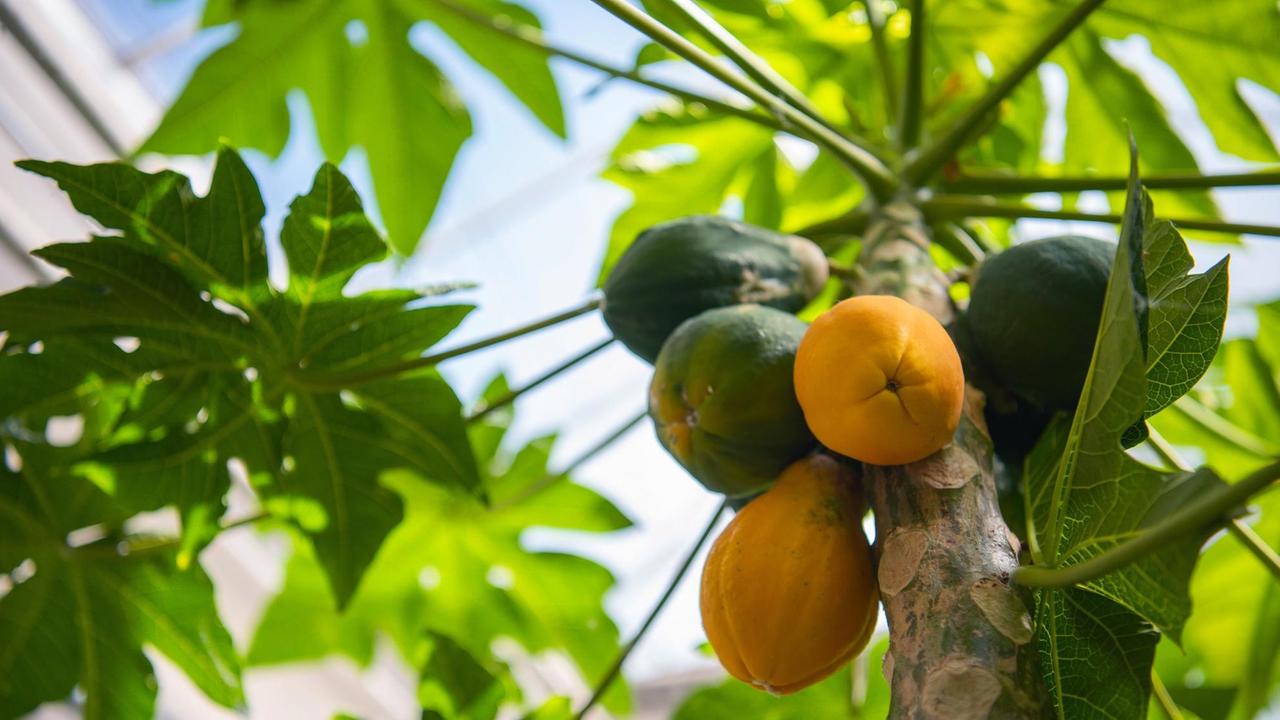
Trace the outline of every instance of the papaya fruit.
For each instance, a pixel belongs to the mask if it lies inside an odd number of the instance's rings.
[[[984,410],[984,418],[996,453],[1005,464],[1009,465],[1016,478],[1020,477],[1025,460],[1053,418],[1054,413],[1026,400],[1010,394],[1002,395],[988,395]]]
[[[1005,494],[1006,486],[1016,489],[1020,482],[1025,459],[1053,417],[1054,412],[1011,392],[994,381],[977,356],[977,350],[964,313],[960,313],[948,327],[949,331],[961,357],[966,381],[984,392],[983,415],[995,454],[1000,462],[996,464],[997,487],[1000,492],[1001,506],[1005,508],[1007,498],[1018,503],[1018,510],[1021,515],[1021,495]],[[1004,517],[1011,518],[1007,511]]]
[[[709,642],[723,666],[732,676],[759,689],[780,695],[796,692],[829,676],[864,648],[876,624],[879,594],[872,570],[871,550],[861,527],[863,507],[856,476],[846,463],[821,453],[792,463],[770,489],[740,510],[712,546],[703,571],[700,598],[702,620]]]
[[[984,417],[997,460],[993,468],[1001,513],[1010,529],[1022,540],[1026,526],[1026,511],[1023,493],[1023,478],[1026,459],[1053,417],[1053,413],[1009,393],[997,391],[988,395],[984,408]]]
[[[868,295],[848,298],[814,320],[800,344],[795,363],[795,388],[807,423],[818,440],[832,450],[861,461],[879,465],[897,465],[921,460],[949,443],[958,424],[964,400],[964,373],[956,347],[944,327],[925,311],[895,296]]]
[[[993,383],[1048,410],[1069,410],[1075,407],[1089,369],[1116,245],[1089,237],[1067,235],[1036,240],[1016,245],[987,259],[979,268],[972,289],[968,308],[962,320],[973,343],[977,359]]]
[[[649,411],[661,442],[677,461],[708,489],[734,497],[754,494],[771,483],[786,466],[812,449],[816,444],[804,421],[791,380],[796,348],[807,326],[793,315],[768,307],[750,304],[710,310],[684,323],[671,335],[659,354],[649,392]]]
[[[603,318],[615,337],[639,357],[653,363],[666,339],[681,323],[709,309],[752,302],[793,313],[803,308],[822,288],[828,279],[828,267],[822,250],[808,240],[716,216],[692,216],[654,226],[639,235],[614,266],[604,285]]]

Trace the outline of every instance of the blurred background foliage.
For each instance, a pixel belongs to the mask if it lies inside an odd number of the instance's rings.
[[[377,462],[358,452],[344,468],[399,508],[359,527],[367,567],[350,568],[334,593],[335,551],[314,537],[313,507],[290,494],[261,526],[286,547],[283,579],[245,640],[234,645],[216,620],[214,587],[192,559],[223,525],[252,515],[226,513],[227,459],[248,457],[244,446],[208,458],[178,431],[195,421],[201,438],[243,411],[275,432],[313,433],[271,389],[277,378],[244,379],[244,365],[182,377],[172,366],[198,359],[171,352],[160,357],[78,342],[6,320],[9,350],[22,339],[43,345],[3,356],[5,440],[21,464],[5,471],[6,505],[41,529],[0,547],[8,588],[0,603],[9,638],[51,612],[42,656],[0,655],[0,694],[19,711],[68,694],[77,676],[17,674],[104,649],[96,685],[77,679],[89,699],[87,715],[132,716],[154,702],[156,688],[144,642],[181,667],[211,701],[234,708],[245,703],[240,671],[345,655],[361,666],[377,664],[382,642],[411,669],[424,717],[489,718],[501,711],[541,718],[571,717],[569,701],[530,691],[521,668],[560,656],[575,679],[554,690],[580,697],[616,657],[620,635],[605,605],[615,577],[588,551],[542,550],[528,538],[543,527],[583,534],[586,547],[631,525],[612,501],[561,473],[553,434],[512,437],[506,409],[465,425],[461,407],[503,396],[505,378],[470,379],[479,392],[456,392],[435,373],[365,401],[322,392],[325,418],[392,417],[374,404],[412,390],[427,394],[451,420],[426,422],[449,436],[444,455],[465,453],[475,475],[464,483],[419,456]],[[738,104],[657,46],[633,38],[623,60],[566,88],[566,54],[609,19],[600,13],[547,39],[535,30],[564,10],[548,2],[524,5],[498,0],[207,0],[200,19],[204,56],[148,138],[125,150],[139,163],[155,154],[209,156],[225,144],[275,159],[302,133],[313,133],[321,155],[342,167],[365,196],[341,213],[358,226],[366,251],[329,277],[334,327],[389,311],[420,328],[431,316],[435,329],[376,358],[390,362],[435,347],[466,315],[431,292],[342,293],[355,270],[432,261],[437,225],[432,223],[468,150],[487,129],[468,105],[468,82],[492,85],[523,110],[518,121],[570,142],[591,131],[574,125],[574,108],[637,73]],[[1136,136],[1147,172],[1236,169],[1277,161],[1280,14],[1269,0],[1215,3],[1110,0],[988,119],[983,137],[963,152],[947,173],[1121,176],[1126,168],[1128,131]],[[627,194],[607,236],[580,238],[571,246],[595,264],[572,291],[586,293],[644,227],[687,214],[720,212],[792,232],[850,211],[865,195],[834,158],[765,124],[691,98],[642,95],[606,149],[600,176]],[[1207,547],[1190,589],[1196,607],[1179,648],[1166,639],[1159,647],[1156,670],[1188,717],[1250,718],[1275,699],[1280,676],[1280,590],[1247,550],[1221,536]],[[838,0],[709,0],[701,4],[841,126],[864,137],[877,153],[895,153],[890,127],[901,102],[879,68],[864,3]],[[1189,458],[1236,479],[1280,453],[1280,304],[1251,305],[1280,291],[1264,261],[1238,274],[1231,332],[1203,383],[1151,422]],[[925,78],[925,133],[942,128],[1010,68],[1072,4],[1045,0],[931,2]],[[882,718],[887,705],[882,641],[845,671],[797,695],[779,699],[718,679],[678,700],[677,718]],[[140,480],[148,464],[161,475],[218,476],[208,495],[182,499],[182,535],[137,562],[94,563],[86,571],[103,578],[89,598],[76,591],[79,565],[37,556],[32,586],[30,537],[56,544],[70,531],[103,524],[106,533],[77,547],[150,542],[151,532],[125,521],[135,512],[169,505],[171,499],[117,492],[122,466]],[[194,275],[180,263],[153,272],[176,276],[171,299],[206,292],[239,306],[268,297],[266,274],[296,290],[287,221],[280,239],[259,229],[253,291]],[[1154,191],[1161,214],[1213,218],[1257,210],[1216,193]],[[153,271],[155,241],[130,218],[117,222],[76,204],[136,242],[122,268]],[[903,70],[910,13],[893,2],[878,2],[888,54]],[[1045,207],[1119,212],[1119,194],[1092,192],[1030,196]],[[999,246],[1044,233],[1048,223],[970,222],[969,231]],[[81,315],[63,326],[140,337],[147,353],[171,338]],[[1280,547],[1280,513],[1273,493],[1259,497],[1252,528]],[[83,431],[71,447],[55,447],[42,432],[51,417],[82,416]],[[646,0],[645,8],[714,53],[662,0]],[[1249,253],[1258,241],[1191,231],[1187,236]],[[20,477],[58,488],[55,512],[25,490]],[[268,207],[248,214],[253,228],[288,202],[263,181]],[[75,599],[79,605],[24,603],[15,587]],[[256,503],[280,477],[256,480],[251,460],[243,488]],[[77,609],[92,608],[100,629],[69,638]],[[170,176],[152,186],[182,205],[192,193]],[[619,682],[604,702],[611,713],[632,708],[627,686]],[[156,599],[159,615],[126,602],[139,588]],[[146,319],[153,310],[139,301],[106,309]],[[1224,248],[1195,245],[1199,265],[1211,263]],[[293,310],[266,310],[267,325],[286,326]],[[449,249],[466,254],[479,239],[466,234]],[[336,371],[353,368],[341,354],[323,359]],[[379,230],[399,257],[387,262]],[[47,296],[45,308],[76,299]],[[458,72],[457,53],[475,65]],[[190,621],[167,628],[156,617]],[[268,464],[288,476],[283,457]],[[937,250],[944,268],[957,261]]]

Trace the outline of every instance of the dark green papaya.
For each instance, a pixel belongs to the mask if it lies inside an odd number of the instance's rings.
[[[984,406],[984,416],[996,455],[1009,467],[1013,476],[1020,479],[1025,461],[1055,414],[1030,402],[1011,395],[1000,397],[989,396]]]
[[[983,391],[986,397],[983,407],[984,418],[997,456],[1020,476],[1023,461],[1051,419],[1054,413],[1029,400],[1019,397],[994,381],[977,357],[976,346],[969,328],[967,315],[961,312],[947,328],[961,356],[966,382]]]
[[[616,338],[643,359],[653,363],[667,337],[683,322],[709,309],[752,302],[793,313],[804,307],[823,288],[829,274],[824,254],[812,241],[716,216],[693,216],[654,226],[639,235],[618,261],[604,285],[604,319]]]
[[[1070,235],[1046,238],[1016,245],[984,261],[977,273],[964,323],[984,374],[997,385],[1048,410],[1068,410],[1074,408],[1088,373],[1116,245],[1093,238]]]
[[[808,325],[787,312],[753,304],[710,310],[680,325],[664,345],[658,357],[649,395],[649,410],[662,445],[707,489],[735,497],[749,496],[767,487],[786,467],[816,446],[795,396],[792,376],[796,349]]]

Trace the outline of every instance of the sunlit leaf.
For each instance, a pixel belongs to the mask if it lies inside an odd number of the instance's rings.
[[[5,717],[26,713],[44,701],[68,698],[74,686],[85,694],[83,713],[86,718],[132,718],[152,715],[156,689],[154,671],[143,651],[147,644],[175,663],[210,698],[229,707],[241,701],[236,656],[214,606],[212,586],[198,566],[178,571],[173,560],[175,546],[121,555],[111,540],[69,547],[65,511],[58,507],[68,490],[85,486],[51,482],[38,465],[39,452],[25,454],[22,473],[0,469],[0,514],[6,526],[20,531],[0,533],[6,563],[24,555],[34,572],[0,598],[0,692],[0,707]]]
[[[1151,336],[1147,278],[1157,278],[1157,286],[1176,272],[1160,264],[1171,262],[1171,255],[1143,256],[1144,237],[1153,224],[1151,206],[1139,184],[1134,156],[1123,228],[1109,283],[1091,366],[1073,419],[1059,418],[1042,436],[1026,463],[1028,535],[1035,564],[1064,568],[1088,560],[1133,537],[1221,482],[1212,472],[1166,473],[1147,466],[1130,457],[1122,448],[1121,437],[1142,415],[1147,403],[1147,340]],[[1036,633],[1044,670],[1060,717],[1140,717],[1145,715],[1151,664],[1158,635],[1149,627],[1152,623],[1177,641],[1190,611],[1189,581],[1204,535],[1192,533],[1154,553],[1074,589],[1038,591]],[[1086,698],[1096,692],[1107,692],[1115,698],[1093,706]],[[1112,679],[1099,689],[1099,678]]]
[[[1209,368],[1221,340],[1227,312],[1227,256],[1201,274],[1189,275],[1194,263],[1191,254],[1171,223],[1159,221],[1147,228],[1143,244],[1150,302],[1147,342],[1147,403],[1142,415],[1148,418],[1188,392]]]
[[[1218,717],[1252,718],[1268,704],[1277,677],[1280,648],[1280,587],[1262,563],[1234,536],[1223,535],[1206,550],[1191,584],[1191,596],[1196,612],[1188,619],[1183,637],[1187,665],[1164,675],[1176,698],[1198,703],[1212,696],[1222,700],[1215,706]],[[1259,324],[1257,339],[1236,339],[1224,345],[1209,376],[1201,384],[1193,402],[1181,401],[1150,420],[1169,440],[1191,452],[1202,454],[1207,463],[1229,477],[1241,477],[1280,455],[1280,448],[1268,444],[1280,429],[1280,347],[1274,344],[1280,336],[1280,304],[1273,303],[1257,308]],[[1280,493],[1263,493],[1250,502],[1254,515],[1244,519],[1267,544],[1280,548]],[[1204,687],[1184,687],[1192,669],[1203,676]]]
[[[728,679],[716,685],[700,689],[689,695],[674,712],[673,720],[736,720],[740,718],[766,718],[774,720],[871,720],[886,717],[889,711],[889,689],[881,668],[889,644],[886,638],[874,644],[849,667],[842,667],[825,680],[792,695],[774,696],[734,679]]]
[[[419,703],[424,709],[423,720],[488,720],[495,716],[506,693],[499,678],[447,635],[436,632],[428,632],[427,657],[423,664],[418,692]]]
[[[399,497],[380,483],[385,471],[407,467],[432,482],[475,491],[479,483],[457,397],[432,369],[388,380],[366,374],[419,355],[452,331],[471,309],[464,305],[422,305],[423,294],[390,290],[347,298],[344,287],[358,269],[386,257],[387,249],[349,182],[331,165],[322,166],[309,193],[293,202],[280,237],[291,280],[283,294],[268,286],[261,225],[263,206],[255,183],[234,151],[223,147],[208,195],[195,195],[185,177],[170,172],[148,175],[118,163],[80,167],[59,163],[25,162],[23,167],[57,179],[75,205],[120,235],[47,247],[36,252],[71,275],[51,286],[26,288],[0,298],[1,328],[23,343],[46,343],[50,357],[19,347],[0,356],[0,374],[24,372],[31,389],[4,403],[29,422],[28,432],[43,434],[43,421],[54,411],[79,412],[95,430],[75,468],[87,480],[105,489],[123,514],[175,506],[182,515],[184,539],[176,561],[187,567],[195,551],[216,534],[233,460],[242,463],[268,510],[289,517],[312,534],[340,601],[347,600],[386,535],[403,517]],[[84,410],[110,386],[117,395],[114,415],[98,417]]]
[[[424,630],[445,633],[483,666],[493,662],[492,643],[496,638],[512,638],[531,654],[557,647],[567,652],[590,683],[607,666],[617,648],[617,631],[601,606],[603,594],[613,583],[609,572],[592,562],[566,554],[526,550],[519,538],[530,527],[550,527],[576,531],[605,532],[629,526],[626,518],[603,497],[548,471],[551,439],[538,439],[511,455],[498,449],[507,419],[497,412],[471,428],[477,446],[477,459],[488,504],[473,496],[426,483],[406,473],[394,474],[386,483],[405,499],[405,520],[390,534],[344,614],[338,615],[315,559],[305,552],[294,552],[282,591],[269,605],[249,653],[249,664],[276,664],[343,652],[365,662],[371,658],[374,630],[388,634],[409,657],[420,651]],[[620,685],[605,698],[611,708],[626,707],[625,686]],[[492,385],[490,395],[500,394],[504,383]],[[307,634],[307,642],[294,642],[295,633]]]
[[[1240,91],[1241,80],[1249,80],[1275,92],[1280,91],[1280,59],[1266,50],[1280,31],[1280,13],[1270,0],[1248,0],[1211,6],[1189,0],[1175,0],[1157,5],[1138,0],[1124,0],[1104,5],[1089,24],[1104,36],[1120,39],[1137,33],[1149,41],[1152,53],[1176,72],[1198,106],[1200,116],[1213,134],[1216,144],[1225,152],[1256,161],[1271,161],[1277,159],[1277,149],[1257,114],[1244,101]]]
[[[637,121],[614,149],[611,163],[603,177],[632,192],[634,203],[615,220],[601,272],[602,278],[641,231],[653,225],[687,215],[717,213],[724,204],[732,187],[745,176],[753,178],[764,155],[776,154],[771,131],[738,118],[713,116],[682,109],[670,111],[653,111]],[[766,183],[767,178],[753,182]]]
[[[448,35],[470,57],[495,76],[552,132],[563,137],[565,126],[559,95],[545,56],[521,44],[490,33],[438,5],[408,0],[306,0],[302,2],[213,0],[205,10],[205,26],[235,23],[239,31],[235,38],[202,62],[141,150],[171,153],[204,153],[215,148],[221,138],[277,156],[292,130],[285,97],[296,88],[305,95],[325,154],[333,162],[341,161],[354,148],[361,148],[367,157],[379,208],[395,249],[405,253],[412,252],[432,215],[459,148],[472,133],[470,115],[450,82],[410,38],[410,30],[418,20],[429,20]],[[468,11],[537,26],[538,19],[520,5],[499,0],[455,0]]]

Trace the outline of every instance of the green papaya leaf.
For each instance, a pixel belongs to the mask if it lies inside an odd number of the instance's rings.
[[[762,156],[776,157],[772,131],[739,118],[710,116],[687,107],[674,110],[655,110],[639,118],[614,149],[604,177],[632,193],[634,203],[615,220],[600,275],[602,281],[613,265],[640,232],[653,225],[687,215],[718,213],[737,182],[756,187],[758,194],[766,192],[771,179],[752,180],[763,166],[766,171],[773,163],[761,160]],[[775,209],[768,216],[778,217]]]
[[[1233,536],[1219,539],[1205,551],[1191,587],[1191,595],[1196,611],[1187,622],[1183,637],[1183,649],[1195,659],[1207,686],[1236,688],[1234,716],[1242,718],[1254,717],[1269,704],[1280,665],[1280,586],[1253,554]],[[1280,544],[1280,495],[1271,492],[1252,503],[1257,511],[1255,519],[1250,520],[1254,530],[1273,548]],[[1235,638],[1235,642],[1225,643],[1222,638]]]
[[[490,73],[532,113],[549,131],[562,138],[566,136],[564,112],[555,80],[549,68],[546,54],[523,44],[502,39],[486,29],[462,18],[459,13],[445,8],[439,3],[424,3],[417,0],[394,0],[406,14],[424,17],[436,25],[464,50],[468,56]],[[518,3],[504,0],[450,0],[468,11],[493,18],[501,18],[528,28],[540,28],[540,22],[535,14]]]
[[[0,396],[0,417],[22,419],[31,427],[43,427],[49,418],[56,415],[70,415],[78,411],[85,400],[95,398],[110,383],[131,376],[131,356],[109,341],[82,341],[68,336],[41,343],[39,354],[20,349],[12,339],[0,357],[0,386],[6,389]]]
[[[443,720],[490,720],[497,715],[499,706],[505,698],[505,690],[500,679],[446,634],[428,631],[427,637],[426,659],[423,664],[418,692],[419,702],[423,708],[423,719],[436,718]]]
[[[1272,695],[1280,651],[1280,588],[1263,564],[1234,536],[1219,538],[1205,550],[1190,589],[1195,612],[1188,621],[1182,638],[1186,666],[1162,676],[1178,698],[1180,693],[1196,698],[1210,690],[1226,696],[1226,703],[1219,703],[1219,717],[1256,717]],[[1258,329],[1256,338],[1240,338],[1224,344],[1212,369],[1195,392],[1151,419],[1151,424],[1174,444],[1203,455],[1205,462],[1229,477],[1241,477],[1280,456],[1280,447],[1267,444],[1280,432],[1280,303],[1275,301],[1257,308]],[[1243,519],[1269,546],[1280,546],[1280,493],[1266,493],[1251,501],[1252,515]],[[1203,676],[1204,687],[1183,687],[1192,668]],[[1222,638],[1237,638],[1238,642],[1224,643]]]
[[[1027,461],[1027,488],[1042,492],[1030,500],[1034,526],[1048,516],[1046,487],[1054,482],[1054,473],[1073,460],[1078,465],[1071,473],[1072,488],[1061,502],[1061,539],[1054,542],[1044,529],[1040,536],[1058,551],[1056,566],[1065,567],[1083,562],[1137,535],[1189,501],[1222,482],[1208,469],[1192,473],[1164,473],[1132,459],[1120,449],[1118,437],[1111,438],[1115,448],[1105,462],[1085,455],[1083,450],[1076,450],[1076,457],[1071,459],[1068,424],[1058,420],[1047,429]],[[1201,546],[1207,538],[1207,533],[1179,540],[1163,550],[1082,586],[1109,598],[1155,624],[1177,642],[1182,627],[1192,610],[1187,588]],[[1048,558],[1043,541],[1038,544],[1041,557]],[[1092,507],[1105,507],[1103,512],[1091,511]]]
[[[158,256],[197,286],[207,286],[212,294],[234,303],[249,303],[266,290],[267,263],[260,223],[266,212],[255,180],[235,150],[220,144],[209,195],[202,198],[195,195],[187,178],[171,171],[148,174],[124,165],[110,164],[79,166],[59,162],[21,161],[17,166],[55,180],[68,195],[76,209],[107,227],[126,234],[134,250]],[[102,273],[123,273],[129,269],[105,265],[97,269]],[[151,275],[137,274],[132,280],[144,286],[150,284]]]
[[[535,710],[523,716],[522,720],[569,720],[573,717],[572,706],[569,698],[562,696],[558,696],[549,699]]]
[[[1172,224],[1166,221],[1156,221],[1146,228],[1143,244],[1149,297],[1147,347],[1147,401],[1142,418],[1151,417],[1188,392],[1209,368],[1220,344],[1227,314],[1228,256],[1201,274],[1190,275],[1194,261],[1186,245]]]
[[[30,393],[6,394],[5,407],[26,427],[12,426],[4,432],[44,434],[44,422],[53,411],[84,410],[86,401],[116,392],[118,410],[93,422],[106,425],[73,464],[82,477],[107,491],[122,516],[173,505],[182,515],[184,539],[175,559],[183,568],[217,531],[233,460],[243,463],[268,512],[292,519],[309,532],[341,603],[349,597],[387,534],[404,517],[399,496],[381,483],[385,472],[406,467],[432,482],[476,492],[480,482],[456,397],[434,369],[380,380],[384,369],[419,355],[454,329],[472,308],[459,305],[426,305],[424,294],[401,289],[348,296],[343,291],[356,271],[388,254],[349,181],[331,165],[322,166],[309,193],[295,200],[280,232],[290,283],[282,293],[268,285],[262,229],[263,205],[256,185],[234,149],[222,148],[208,195],[196,196],[185,177],[169,172],[147,174],[119,163],[83,167],[27,161],[21,166],[57,180],[77,207],[119,234],[43,248],[38,256],[67,270],[70,276],[48,287],[31,287],[0,297],[0,328],[25,345],[0,355],[0,377],[30,371],[38,380]]]
[[[238,663],[229,636],[219,622],[210,581],[197,566],[178,570],[174,558],[176,547],[161,545],[149,551],[121,554],[111,538],[75,546],[69,541],[68,526],[78,524],[67,512],[65,500],[83,506],[83,494],[93,492],[92,486],[51,478],[39,462],[49,454],[17,448],[24,466],[18,473],[0,467],[0,537],[6,571],[20,557],[34,569],[0,597],[0,635],[6,639],[0,649],[0,714],[7,718],[22,715],[46,701],[68,698],[75,687],[84,694],[83,716],[90,719],[146,717],[152,715],[156,689],[154,671],[143,647],[151,646],[177,665],[211,700],[231,707],[241,702]]]
[[[1157,5],[1139,0],[1123,0],[1105,4],[1090,20],[1090,26],[1106,37],[1120,39],[1136,34],[1146,37],[1153,54],[1176,72],[1200,110],[1200,115],[1214,136],[1215,143],[1222,151],[1255,161],[1273,161],[1280,157],[1257,112],[1244,102],[1240,89],[1241,80],[1248,80],[1274,92],[1280,91],[1280,59],[1268,51],[1280,30],[1280,12],[1267,0],[1250,0],[1209,6],[1189,0],[1175,0]],[[1113,115],[1126,116],[1120,105],[1111,107]]]
[[[1140,719],[1146,717],[1151,684],[1151,668],[1160,635],[1148,622],[1111,600],[1084,589],[1069,588],[1036,592],[1036,641],[1041,661],[1040,666],[1054,702],[1058,719]]]
[[[1179,399],[1171,406],[1151,419],[1151,424],[1173,443],[1193,450],[1203,455],[1206,462],[1225,477],[1241,477],[1280,455],[1280,384],[1276,379],[1280,361],[1280,301],[1257,307],[1258,331],[1256,339],[1241,338],[1223,344],[1214,362],[1213,368],[1192,393]]]
[[[842,667],[825,680],[792,695],[774,696],[732,678],[717,684],[696,690],[684,699],[673,715],[673,720],[735,720],[739,718],[767,718],[775,720],[871,720],[886,717],[889,712],[889,689],[882,670],[884,656],[888,648],[888,638],[883,638],[873,644],[848,667]]]
[[[211,0],[205,11],[205,27],[236,22],[239,35],[202,62],[141,150],[194,155],[212,150],[222,138],[278,156],[293,127],[284,98],[297,87],[306,97],[325,155],[336,163],[358,146],[366,153],[380,214],[394,247],[405,254],[413,250],[431,218],[458,150],[471,134],[471,117],[448,79],[411,41],[411,27],[420,20],[429,20],[494,77],[555,135],[564,137],[564,116],[556,84],[544,54],[480,28],[459,13],[472,13],[538,28],[538,18],[520,5],[501,0],[453,0],[461,9],[409,0],[309,0],[284,3],[274,0],[239,3],[233,0]]]
[[[1061,156],[1041,157],[1041,143],[1023,141],[1020,153],[996,152],[992,146],[965,157],[983,168],[1003,167],[1024,172],[1044,171],[1046,162],[1068,175],[1120,173],[1130,126],[1144,149],[1144,170],[1194,170],[1196,161],[1168,118],[1170,110],[1161,103],[1161,79],[1136,72],[1132,57],[1142,61],[1144,39],[1157,61],[1168,66],[1188,90],[1218,148],[1251,161],[1272,162],[1278,153],[1256,111],[1244,101],[1240,87],[1247,81],[1273,92],[1280,91],[1276,61],[1264,51],[1280,28],[1280,13],[1266,0],[1246,0],[1221,9],[1183,0],[1160,5],[1136,0],[1114,0],[1101,5],[1075,33],[1046,59],[1065,81],[1066,132]],[[968,0],[943,4],[930,13],[926,101],[930,128],[941,128],[1023,58],[1040,35],[1010,28],[1049,28],[1071,9],[1071,5],[1040,2]],[[1042,128],[1049,112],[1041,93],[1016,93],[989,124],[991,137],[1032,138],[1022,127]],[[1164,192],[1155,194],[1164,214],[1218,214],[1208,193]],[[1206,239],[1220,240],[1222,235],[1209,234]],[[1122,51],[1117,41],[1129,44]]]
[[[1118,62],[1107,49],[1105,39],[1087,27],[1075,32],[1050,59],[1061,66],[1067,77],[1066,130],[1062,168],[1067,174],[1115,173],[1121,169],[1120,159],[1125,157],[1131,128],[1143,150],[1144,167],[1166,169],[1195,168],[1197,162],[1184,142],[1172,128],[1162,107],[1138,75]],[[1217,207],[1208,192],[1160,193],[1162,213],[1217,216]],[[1113,200],[1118,206],[1125,201],[1117,192]]]
[[[380,213],[394,247],[403,254],[413,251],[429,222],[460,146],[473,133],[469,113],[448,79],[410,40],[410,30],[417,21],[430,20],[514,94],[552,132],[563,137],[565,128],[559,95],[544,54],[482,30],[450,10],[428,3],[399,0],[325,0],[241,2],[214,0],[206,7],[205,26],[236,23],[238,35],[203,61],[140,151],[195,154],[214,150],[222,138],[278,156],[292,128],[285,97],[296,88],[304,92],[326,157],[337,163],[359,146],[367,157]],[[537,19],[521,6],[499,0],[454,0],[466,11],[513,19],[536,28]]]
[[[493,654],[492,642],[499,637],[514,639],[530,654],[554,647],[566,650],[590,684],[617,653],[617,631],[603,609],[602,598],[613,582],[607,570],[585,559],[565,554],[526,550],[519,541],[522,533],[533,526],[606,533],[629,526],[629,521],[608,501],[584,487],[548,472],[552,438],[537,439],[512,454],[500,448],[508,417],[496,412],[471,427],[486,500],[426,482],[408,473],[393,473],[386,483],[405,499],[405,520],[391,532],[346,611],[339,614],[316,559],[303,545],[290,559],[282,592],[270,603],[257,630],[246,661],[251,665],[291,662],[341,652],[367,663],[372,657],[372,639],[379,631],[394,640],[408,658],[423,653],[424,633],[443,633],[490,673],[500,664]],[[433,666],[424,666],[422,682],[440,690],[452,682]],[[604,698],[608,708],[623,709],[628,698],[621,682]],[[506,385],[499,378],[485,394],[496,398]],[[456,709],[460,695],[449,692]]]
[[[1166,473],[1137,462],[1122,449],[1121,436],[1143,413],[1147,400],[1147,346],[1151,335],[1147,278],[1168,278],[1171,255],[1145,257],[1142,242],[1152,222],[1152,209],[1138,181],[1136,149],[1134,153],[1124,223],[1109,283],[1093,359],[1074,417],[1053,422],[1033,450],[1026,464],[1028,538],[1035,564],[1063,568],[1093,557],[1138,534],[1175,509],[1222,482],[1212,472]],[[1059,716],[1139,717],[1145,715],[1150,669],[1157,637],[1148,624],[1154,624],[1177,641],[1191,609],[1187,583],[1206,535],[1190,535],[1147,557],[1074,589],[1037,591],[1037,642]],[[1090,678],[1112,678],[1107,686],[1117,699],[1091,707],[1080,703],[1095,687]],[[1109,652],[1124,668],[1095,676]],[[1124,648],[1125,653],[1116,657],[1108,642]],[[1138,642],[1136,638],[1150,634],[1150,642]]]

